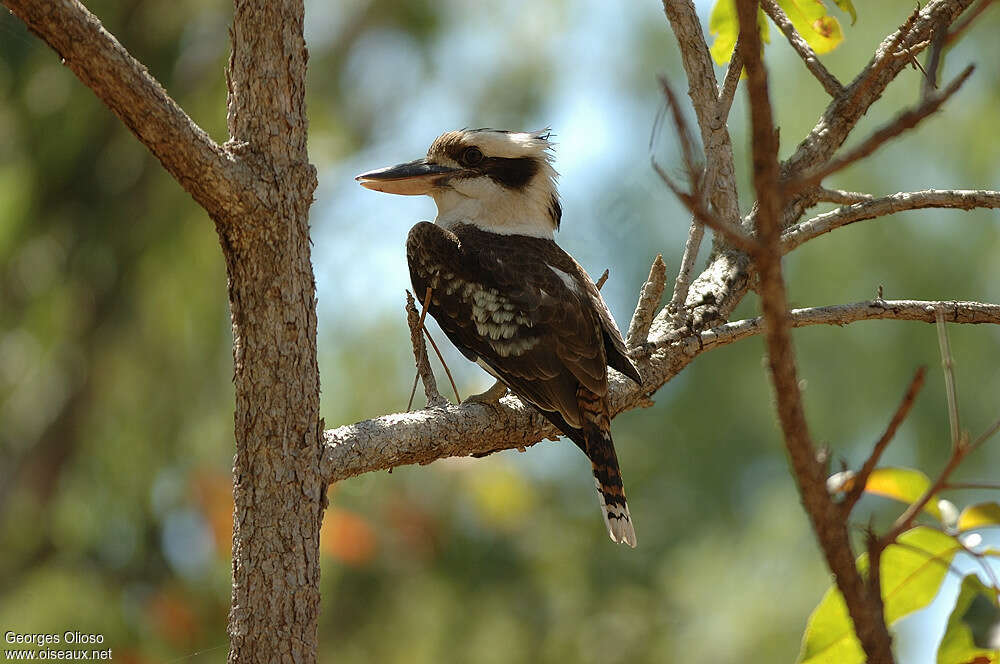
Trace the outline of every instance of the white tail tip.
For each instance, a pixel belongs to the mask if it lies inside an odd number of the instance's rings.
[[[608,530],[609,538],[616,543],[627,544],[634,549],[637,543],[636,536],[627,504],[608,506],[602,493],[598,489],[598,494],[603,518]]]

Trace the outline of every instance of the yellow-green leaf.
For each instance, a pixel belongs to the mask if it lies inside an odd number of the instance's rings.
[[[962,547],[953,537],[926,527],[917,527],[899,536],[898,544],[890,545],[882,554],[880,567],[882,592],[885,609],[886,620],[890,624],[930,603],[936,595],[954,556]],[[802,664],[861,664],[865,659],[840,592],[834,587],[827,592],[809,619],[798,661]],[[863,573],[868,567],[867,554],[863,554],[856,562]]]
[[[961,513],[958,519],[957,526],[958,531],[961,532],[984,527],[995,526],[1000,526],[1000,505],[996,502],[984,502],[966,507]]]
[[[717,65],[724,65],[730,61],[739,35],[739,24],[735,6],[735,0],[716,0],[709,17],[709,34],[714,37],[710,50],[713,59]],[[763,42],[770,43],[769,29],[764,13],[758,10],[758,24]]]
[[[857,19],[857,14],[853,4],[852,0],[834,0],[835,4],[843,11],[847,12],[851,18],[851,25],[854,25]]]
[[[865,492],[886,497],[908,504],[916,502],[931,486],[929,478],[923,473],[917,470],[905,468],[882,468],[874,470],[869,477],[865,487]],[[924,510],[940,521],[942,516],[936,495],[925,505]]]
[[[985,586],[976,574],[970,574],[963,580],[960,592],[953,609],[937,653],[937,664],[967,664],[971,662],[995,663],[995,650],[989,650],[977,636],[981,632],[988,631],[997,619],[995,600],[995,592]]]
[[[843,41],[843,34],[839,21],[828,14],[826,6],[821,0],[777,0],[779,4],[788,16],[796,30],[817,54],[829,53]]]
[[[712,9],[709,19],[709,34],[714,37],[710,52],[716,64],[723,65],[730,60],[738,37],[739,27],[735,7],[735,0],[717,0]]]

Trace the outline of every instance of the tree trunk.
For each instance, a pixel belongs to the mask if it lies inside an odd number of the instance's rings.
[[[239,219],[216,220],[227,267],[234,340],[235,425],[233,571],[232,607],[229,620],[230,662],[271,661],[315,662],[319,602],[319,533],[325,502],[325,483],[320,474],[322,424],[319,415],[319,376],[316,355],[315,285],[310,258],[308,213],[316,183],[315,169],[307,162],[304,88],[307,54],[302,34],[303,1],[236,0],[232,34],[233,48],[228,74],[230,147],[255,177],[251,189],[256,200],[244,201],[247,214]]]

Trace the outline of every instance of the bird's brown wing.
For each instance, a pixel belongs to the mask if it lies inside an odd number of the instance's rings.
[[[484,232],[470,227],[459,227],[456,234],[424,221],[413,228],[406,243],[412,283],[420,299],[429,285],[433,290],[429,311],[454,344],[471,360],[481,362],[517,394],[541,410],[558,413],[570,428],[581,429],[582,421],[576,391],[580,384],[601,397],[607,393],[607,365],[601,321],[586,292],[550,266],[552,247],[566,257],[553,243],[521,236],[478,236]]]

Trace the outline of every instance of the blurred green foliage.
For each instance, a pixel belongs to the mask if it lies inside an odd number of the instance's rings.
[[[28,632],[99,632],[123,661],[224,661],[229,584],[232,369],[224,268],[209,219],[112,115],[16,19],[0,16],[0,580],[0,628]],[[829,582],[787,473],[757,338],[704,355],[657,394],[657,406],[617,418],[614,430],[641,546],[633,552],[609,544],[601,524],[586,461],[571,444],[545,442],[527,451],[359,477],[331,488],[331,506],[324,524],[321,637],[323,662],[574,662],[793,661],[809,614]],[[402,308],[403,270],[392,272],[415,211],[386,217],[388,198],[353,198],[352,159],[403,161],[440,131],[462,125],[526,128],[556,124],[567,215],[560,241],[595,274],[612,267],[607,297],[623,325],[654,254],[662,251],[671,269],[678,265],[688,218],[649,174],[647,140],[659,104],[655,73],[682,79],[675,46],[658,3],[491,3],[355,0],[342,3],[307,2],[311,151],[322,177],[313,216],[319,281],[323,413],[329,427],[403,408],[413,370]],[[1000,300],[1000,220],[995,212],[923,211],[855,225],[808,244],[787,259],[790,298],[796,307],[869,299],[882,284],[886,297]],[[871,322],[795,331],[807,410],[815,438],[855,467],[886,423],[916,365],[939,363],[934,328],[916,323]],[[1000,106],[1000,11],[989,13],[947,57],[946,75],[972,59],[981,65],[974,79],[943,111],[830,184],[869,192],[1000,185],[994,110]],[[224,1],[94,0],[88,6],[216,140],[225,141],[225,66],[231,6]],[[951,327],[964,423],[976,433],[997,417],[999,331]],[[784,154],[813,126],[827,99],[782,39],[773,38],[768,52]],[[949,451],[943,383],[934,371],[885,461],[935,472]],[[823,60],[845,82],[913,5],[902,1],[862,4],[843,45]],[[917,98],[921,74],[907,70],[861,124],[859,137]],[[997,447],[985,447],[958,475],[982,480],[997,468]],[[866,497],[859,514],[882,526],[898,513],[898,504]],[[746,165],[745,108],[738,98],[732,123],[738,159]],[[449,361],[466,393],[487,382],[451,353]],[[661,163],[677,165],[676,146],[666,131],[653,146]],[[757,315],[752,294],[736,315]],[[747,169],[740,184],[749,203]]]

